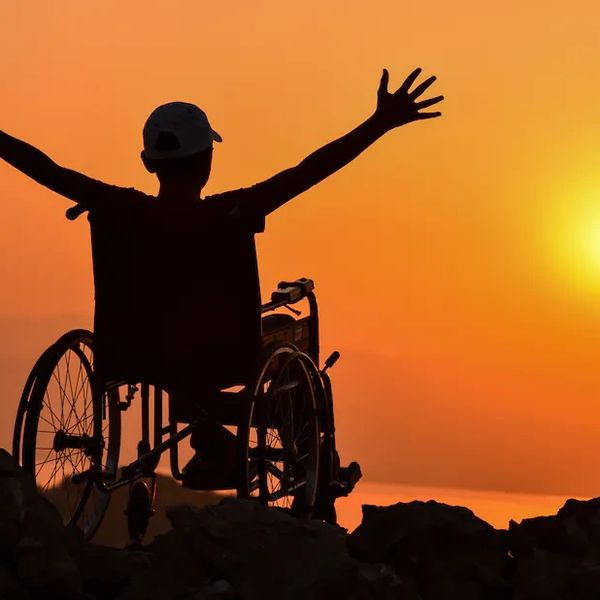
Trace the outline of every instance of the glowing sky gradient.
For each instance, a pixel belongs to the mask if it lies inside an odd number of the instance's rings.
[[[154,193],[158,186],[140,163],[141,129],[147,114],[158,104],[175,99],[199,103],[225,141],[215,149],[213,175],[206,193],[249,185],[294,164],[317,147],[346,132],[372,113],[381,68],[388,67],[394,88],[415,65],[440,77],[432,92],[445,94],[444,117],[395,130],[344,170],[272,215],[259,243],[264,296],[280,278],[314,277],[321,305],[324,353],[339,348],[343,358],[334,370],[338,438],[344,457],[360,459],[370,480],[488,489],[593,495],[600,491],[600,200],[598,95],[600,91],[600,8],[595,0],[487,3],[470,0],[419,2],[251,2],[141,1],[97,3],[41,0],[27,3],[4,3],[0,11],[1,76],[0,128],[45,149],[57,162],[104,180]],[[88,233],[85,219],[72,225],[63,218],[68,203],[0,163],[0,315],[3,422],[0,426],[0,445],[7,446],[19,388],[34,357],[65,327],[89,326],[92,295]]]

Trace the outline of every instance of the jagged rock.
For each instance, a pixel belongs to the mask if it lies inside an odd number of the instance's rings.
[[[560,554],[566,554],[572,556],[593,558],[600,561],[600,497],[589,501],[568,500],[555,516],[536,517],[522,520],[519,524],[510,520],[509,529],[509,543],[512,554],[516,557],[529,557],[535,548],[539,548]]]
[[[565,536],[569,541],[568,546],[572,549],[576,549],[580,556],[585,556],[588,561],[600,562],[600,498],[585,501],[569,499],[558,512],[555,519],[562,526]]]
[[[6,457],[0,452],[0,514],[2,517],[0,521],[0,557],[7,559],[13,554],[21,534],[25,517],[24,500],[24,496],[21,483],[16,475],[16,469],[6,469]]]
[[[16,572],[18,579],[26,584],[29,589],[36,593],[43,593],[46,598],[72,598],[80,596],[83,589],[81,578],[74,561],[65,548],[55,544],[45,543],[33,537],[25,537],[20,540],[16,550],[17,567]]]
[[[245,501],[224,501],[219,505],[201,510],[185,507],[171,508],[167,514],[174,528],[196,560],[197,568],[210,576],[229,580],[242,598],[262,598],[270,596],[277,590],[284,597],[306,597],[314,584],[339,567],[338,562],[345,559],[344,531],[331,526],[316,528],[317,523],[298,521],[278,512],[266,510],[255,502]]]
[[[181,598],[193,598],[199,600],[209,597],[202,591],[210,588],[211,580],[198,572],[193,557],[187,556],[185,551],[179,544],[180,540],[170,533],[159,537],[146,549],[147,553],[148,567],[133,574],[129,582],[119,594],[114,597],[120,600],[173,600]],[[212,595],[216,599],[220,595]],[[161,543],[165,541],[173,543]]]
[[[379,600],[395,600],[399,598],[405,598],[410,600],[419,598],[414,586],[412,582],[409,583],[401,581],[395,572],[390,566],[376,563],[361,563],[359,570],[359,586],[355,593],[356,600],[363,598],[371,598]],[[336,597],[334,593],[331,597]]]
[[[183,599],[188,600],[230,600],[233,598],[229,595],[218,595],[213,594],[209,595],[210,585],[208,584],[199,588],[190,586],[172,577],[164,577],[167,575],[166,571],[160,571],[160,575],[150,571],[145,576],[134,578],[131,582],[118,596],[113,596],[119,600],[178,600]]]
[[[597,600],[600,594],[600,498],[586,501],[568,500],[555,516],[539,517],[525,519],[519,523],[511,521],[509,528],[509,549],[518,561],[515,577],[515,599],[520,600],[551,600],[555,599],[568,600]]]
[[[28,590],[26,590],[20,581],[15,577],[4,567],[0,567],[0,598],[8,600],[30,600],[32,597]]]
[[[597,600],[600,596],[600,565],[582,563],[576,558],[536,549],[531,556],[520,561],[515,585],[515,600]]]
[[[150,559],[146,552],[124,550],[93,544],[84,544],[76,556],[77,565],[83,581],[84,590],[99,600],[106,600],[114,598],[123,590],[138,573],[146,573],[150,568]]]
[[[236,594],[232,585],[227,580],[220,579],[207,585],[202,591],[203,595],[208,600],[235,600]]]
[[[496,530],[466,508],[449,506],[432,501],[403,503],[388,507],[363,506],[363,522],[350,536],[341,528],[318,521],[303,521],[251,501],[224,499],[220,504],[203,508],[182,506],[167,510],[173,528],[139,551],[125,550],[87,543],[75,527],[64,528],[57,510],[38,493],[30,476],[0,449],[0,600],[252,600],[272,597],[285,600],[341,598],[347,600],[491,600],[506,598],[513,600],[598,600],[600,596],[600,498],[588,501],[568,500],[556,515],[510,522],[509,531]]]
[[[415,590],[425,599],[487,599],[508,597],[510,593],[510,584],[506,576],[508,561],[504,532],[495,530],[492,526],[477,517],[468,508],[454,507],[432,501],[424,502],[416,501],[408,503],[401,503],[388,507],[363,506],[363,523],[348,537],[348,544],[352,555],[362,561],[384,563],[392,566],[403,581],[414,581]]]
[[[508,533],[508,542],[511,554],[518,559],[531,556],[535,548],[539,547],[552,549],[555,544],[554,538],[555,528],[555,517],[547,516],[542,516],[522,520],[519,524],[510,519]]]
[[[225,499],[218,505],[204,508],[178,507],[170,509],[167,514],[174,528],[173,536],[178,540],[178,546],[195,559],[195,570],[213,579],[223,578],[230,582],[240,598],[249,600],[275,596],[292,600],[310,598],[318,599],[332,597],[366,599],[385,596],[375,596],[373,591],[386,586],[394,591],[394,598],[411,598],[401,592],[401,583],[384,568],[380,572],[361,570],[361,564],[349,557],[345,542],[346,532],[341,528],[318,521],[301,521],[281,511],[268,509],[253,501]]]
[[[5,559],[5,567],[28,589],[35,593],[43,592],[46,597],[68,598],[78,596],[82,590],[82,582],[77,567],[68,550],[69,536],[56,509],[38,493],[33,479],[22,469],[17,466],[11,456],[5,450],[0,450],[0,508],[2,516],[0,530],[6,536],[0,544],[1,554]]]

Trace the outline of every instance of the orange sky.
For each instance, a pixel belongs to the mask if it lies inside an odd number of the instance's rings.
[[[418,2],[224,2],[217,3],[140,1],[91,3],[38,1],[3,5],[0,17],[1,80],[0,128],[42,148],[61,164],[113,183],[156,192],[156,183],[139,162],[142,126],[152,107],[175,98],[200,104],[225,140],[215,151],[213,174],[206,193],[252,184],[298,162],[311,151],[355,126],[372,112],[381,67],[388,67],[394,88],[415,65],[440,77],[432,92],[446,95],[441,119],[411,125],[390,133],[351,165],[272,215],[258,245],[265,296],[277,280],[305,275],[315,278],[321,304],[324,351],[340,348],[344,358],[334,369],[339,444],[347,458],[359,458],[371,480],[553,493],[597,494],[600,489],[600,402],[600,190],[597,97],[600,92],[599,7],[593,0],[488,3],[471,0]],[[19,388],[34,357],[64,328],[90,324],[92,288],[87,224],[63,219],[68,203],[0,163],[0,335],[0,374],[5,418],[0,425],[0,445],[7,446]]]

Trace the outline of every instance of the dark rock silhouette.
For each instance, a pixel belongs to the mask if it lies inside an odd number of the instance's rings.
[[[589,501],[568,500],[555,516],[526,519],[519,524],[511,521],[509,527],[509,533],[511,541],[511,552],[515,557],[517,565],[515,579],[519,594],[515,597],[519,600],[537,600],[543,598],[548,600],[569,599],[596,599],[600,597],[600,497]]]
[[[204,507],[181,505],[165,509],[171,528],[137,551],[85,542],[77,530],[64,527],[54,506],[38,493],[29,475],[16,465],[8,453],[0,449],[0,598],[10,600],[52,599],[61,600],[176,600],[250,600],[274,597],[293,600],[337,598],[355,600],[387,599],[414,600],[472,600],[487,599],[542,600],[597,600],[600,596],[600,499],[585,501],[568,500],[556,515],[511,522],[508,530],[497,530],[465,508],[450,506],[433,501],[401,503],[388,507],[363,506],[363,522],[351,535],[341,528],[318,521],[300,521],[281,511],[267,509],[256,503],[228,498]]]
[[[425,502],[415,501],[408,503],[401,503],[388,507],[363,506],[363,523],[348,537],[348,544],[354,556],[364,561],[389,564],[403,580],[413,582],[413,590],[426,598],[446,599],[457,598],[505,598],[510,586],[504,575],[508,565],[505,532],[496,530],[490,525],[477,517],[467,508],[450,506],[432,501]]]
[[[149,553],[162,558],[156,562],[156,569],[162,571],[162,575],[175,572],[184,565],[181,578],[195,572],[214,580],[229,582],[237,597],[251,599],[277,597],[293,599],[360,598],[401,598],[401,583],[390,568],[383,565],[365,565],[350,557],[346,545],[346,533],[344,529],[318,521],[302,521],[280,511],[266,509],[256,502],[230,499],[225,499],[218,505],[200,509],[184,506],[173,508],[167,512],[174,531],[156,539],[148,548]],[[165,563],[163,557],[169,557],[169,563]],[[161,580],[161,574],[156,572],[157,578]]]
[[[19,583],[19,593],[26,590],[34,594],[44,594],[49,597],[77,597],[83,591],[83,581],[70,549],[76,533],[64,528],[58,514],[50,502],[38,494],[34,482],[24,470],[16,466],[10,455],[2,449],[0,453],[0,531],[1,547],[0,582],[5,588],[0,587],[0,598],[18,597],[13,589]]]

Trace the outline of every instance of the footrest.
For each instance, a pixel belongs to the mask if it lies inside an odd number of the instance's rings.
[[[337,497],[341,497],[348,496],[353,490],[357,482],[362,478],[362,474],[360,466],[358,462],[353,461],[346,467],[340,467],[338,470],[338,478],[330,482],[330,486],[334,496]]]

